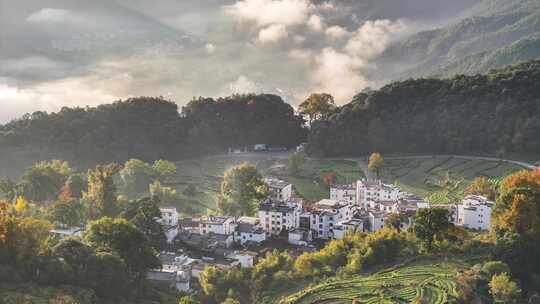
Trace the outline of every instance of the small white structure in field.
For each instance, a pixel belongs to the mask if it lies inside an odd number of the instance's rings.
[[[489,230],[491,223],[491,215],[494,202],[493,202],[482,196],[474,195],[469,195],[464,198],[461,203],[457,205],[457,216],[456,225],[478,230]]]

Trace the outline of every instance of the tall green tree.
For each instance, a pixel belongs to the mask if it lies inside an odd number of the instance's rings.
[[[147,238],[154,249],[159,250],[162,248],[166,241],[166,239],[162,225],[158,221],[161,217],[161,213],[159,207],[159,200],[156,196],[130,201],[120,215],[135,225]]]
[[[309,119],[310,124],[315,120],[321,119],[327,117],[336,107],[334,99],[332,95],[324,93],[318,94],[313,94],[309,96],[306,100],[299,105],[299,110],[303,115],[307,115]]]
[[[118,214],[119,208],[117,203],[116,188],[114,183],[113,176],[118,172],[119,168],[116,164],[111,164],[107,165],[99,165],[94,169],[88,171],[88,192],[83,193],[83,201],[87,206],[89,219],[97,219],[104,216],[114,217]]]
[[[104,249],[116,254],[125,262],[128,269],[133,276],[134,280],[139,281],[143,279],[149,269],[158,268],[161,264],[147,237],[133,224],[124,219],[114,219],[106,217],[90,223],[84,236],[85,241],[94,249]]]
[[[256,167],[248,163],[243,163],[226,171],[221,186],[221,195],[222,199],[219,203],[219,208],[224,214],[233,215],[252,215],[256,212],[256,207],[259,202],[267,197],[267,188],[264,182],[261,174],[257,171]]]
[[[494,274],[489,283],[490,291],[491,294],[495,303],[508,304],[513,303],[517,303],[520,297],[521,291],[515,282],[511,280],[510,276],[506,273]]]
[[[427,250],[431,251],[433,247],[433,243],[437,237],[441,238],[445,236],[446,232],[453,226],[449,219],[450,215],[448,209],[436,208],[424,208],[418,210],[413,220],[413,224],[412,228],[414,233],[424,244]]]

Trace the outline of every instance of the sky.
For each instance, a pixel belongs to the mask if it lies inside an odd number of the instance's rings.
[[[353,96],[367,87],[376,88],[385,81],[369,79],[370,72],[377,68],[372,62],[391,42],[423,29],[433,28],[476,0],[455,0],[455,7],[444,7],[444,1],[430,7],[434,0],[235,0],[20,0],[0,0],[0,124],[32,111],[57,111],[64,106],[93,106],[135,96],[162,96],[176,102],[181,106],[197,96],[226,96],[236,93],[275,93],[295,106],[313,92],[326,92],[334,95],[339,105],[349,102]]]

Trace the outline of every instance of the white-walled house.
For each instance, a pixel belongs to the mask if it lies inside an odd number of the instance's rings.
[[[393,185],[384,184],[381,180],[375,181],[358,180],[356,186],[356,196],[357,204],[366,209],[368,209],[367,205],[369,201],[395,201],[399,199],[401,192],[399,188]]]
[[[257,255],[256,253],[247,251],[235,251],[226,257],[232,260],[235,260],[232,265],[238,265],[243,268],[250,268],[254,267],[256,261]]]
[[[159,208],[161,213],[161,221],[160,221],[162,225],[173,226],[177,226],[178,224],[179,219],[178,214],[176,207],[161,207],[163,208]]]
[[[313,232],[313,238],[330,239],[334,238],[334,226],[338,223],[352,219],[354,206],[343,202],[328,199],[324,199],[315,204],[311,213],[311,229]]]
[[[342,239],[348,234],[353,234],[357,232],[361,232],[364,231],[364,221],[360,219],[354,219],[353,217],[353,219],[339,223],[334,226],[334,238],[337,239]]]
[[[274,235],[278,235],[282,233],[282,231],[288,231],[297,228],[299,225],[299,218],[302,208],[300,204],[289,204],[271,199],[268,199],[259,205],[258,215],[262,229],[266,232],[267,236]]]
[[[456,225],[461,226],[472,229],[481,230],[488,230],[490,229],[492,209],[495,203],[482,196],[474,195],[469,195],[464,198],[461,203],[457,205],[457,214]]]
[[[312,240],[312,232],[311,230],[300,228],[298,228],[293,230],[289,231],[288,236],[288,242],[291,244],[299,246],[307,246]]]
[[[349,203],[350,204],[356,204],[357,195],[356,192],[356,185],[354,182],[353,184],[341,185],[335,185],[330,188],[330,199]]]
[[[374,232],[378,231],[384,228],[384,223],[386,216],[387,215],[383,212],[371,211],[369,213],[369,231]]]
[[[235,236],[235,241],[243,245],[248,242],[261,243],[266,240],[266,234],[260,225],[256,224],[248,223],[238,223],[236,227]]]
[[[294,186],[287,182],[274,178],[265,178],[264,180],[268,187],[269,197],[274,200],[281,201],[286,201],[292,198],[294,191]]]
[[[236,222],[234,217],[222,216],[212,216],[201,219],[199,225],[200,235],[206,235],[211,233],[215,234],[228,235],[232,235],[236,228]]]

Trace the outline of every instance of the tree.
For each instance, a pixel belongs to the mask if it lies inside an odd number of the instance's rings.
[[[24,213],[26,211],[28,204],[28,203],[24,197],[20,196],[18,197],[17,197],[15,205],[15,211],[20,214]]]
[[[494,274],[489,283],[490,292],[493,297],[495,303],[516,303],[520,296],[521,292],[516,283],[512,281],[508,273]]]
[[[376,173],[377,178],[379,178],[379,173],[382,166],[383,166],[384,160],[381,154],[377,152],[373,153],[372,153],[369,158],[368,167],[369,170]]]
[[[418,210],[413,220],[413,232],[425,245],[427,250],[431,251],[433,247],[433,243],[436,237],[442,237],[452,225],[449,219],[450,214],[448,210],[440,208],[425,208]]]
[[[64,195],[65,197],[81,199],[82,197],[83,192],[87,191],[87,185],[88,185],[84,178],[82,174],[74,174],[70,176],[69,177],[62,188],[60,196]]]
[[[157,220],[162,217],[158,205],[160,200],[156,197],[148,197],[138,200],[130,201],[127,205],[121,216],[135,225],[147,238],[154,249],[159,250],[162,248],[166,241],[166,237],[162,226]]]
[[[289,172],[293,175],[297,175],[306,162],[306,157],[305,153],[301,152],[296,152],[289,155],[289,159],[288,166]]]
[[[61,225],[59,226],[76,227],[80,227],[84,225],[85,221],[85,212],[83,204],[79,201],[75,199],[69,200],[59,200],[47,208],[47,217],[51,222]]]
[[[331,188],[336,182],[337,174],[334,172],[330,172],[326,174],[325,175],[323,179],[324,183],[327,187],[327,188]]]
[[[492,231],[496,239],[497,251],[497,256],[511,267],[513,273],[519,277],[524,284],[534,284],[534,277],[540,273],[540,264],[537,257],[540,253],[540,168],[532,171],[524,170],[513,174],[505,178],[500,184],[498,197],[492,213]]]
[[[55,160],[48,162],[40,162],[29,168],[24,173],[20,183],[24,196],[34,202],[45,202],[53,200],[57,197],[63,185],[71,172],[71,169],[66,161]]]
[[[149,242],[145,235],[133,224],[124,219],[114,219],[106,217],[90,223],[84,236],[85,241],[94,249],[106,249],[118,255],[125,262],[128,269],[134,277],[135,280],[141,280],[145,275],[147,270],[159,267],[161,264]]]
[[[88,192],[83,193],[83,200],[87,206],[89,218],[92,219],[97,219],[103,216],[115,216],[118,214],[118,210],[116,192],[116,188],[114,184],[113,177],[118,171],[119,167],[115,164],[110,164],[105,166],[99,165],[93,170],[88,170]]]
[[[160,159],[160,160],[155,161],[152,167],[153,167],[155,173],[160,181],[163,181],[177,173],[177,168],[175,164],[169,161]]]
[[[221,186],[221,195],[222,199],[219,205],[220,210],[225,214],[234,215],[254,215],[256,208],[256,204],[263,199],[267,197],[267,188],[262,178],[262,176],[253,165],[247,163],[243,163],[226,171]]]
[[[403,223],[408,223],[408,219],[406,215],[401,213],[392,213],[385,219],[384,223],[385,227],[389,228],[394,229],[398,232],[401,232],[401,227]]]
[[[480,177],[476,177],[470,185],[466,188],[465,193],[469,194],[478,195],[484,196],[491,200],[495,200],[496,198],[496,191],[495,186],[491,183],[487,177],[482,176]]]
[[[199,304],[199,302],[195,300],[190,296],[184,296],[180,298],[179,303],[180,304]]]
[[[121,191],[130,198],[135,197],[144,192],[148,191],[148,187],[153,181],[157,176],[157,174],[153,167],[146,163],[140,160],[136,159],[131,159],[125,163],[123,168],[118,172],[122,183]]]
[[[11,201],[15,200],[18,190],[17,192],[17,187],[16,183],[11,180],[11,179],[7,177],[5,178],[1,178],[0,181],[0,198],[7,199],[5,200]]]
[[[309,122],[310,124],[315,120],[321,119],[327,117],[336,107],[334,99],[330,94],[323,93],[319,94],[313,94],[309,96],[306,100],[299,105],[299,110],[301,114],[309,116]]]

